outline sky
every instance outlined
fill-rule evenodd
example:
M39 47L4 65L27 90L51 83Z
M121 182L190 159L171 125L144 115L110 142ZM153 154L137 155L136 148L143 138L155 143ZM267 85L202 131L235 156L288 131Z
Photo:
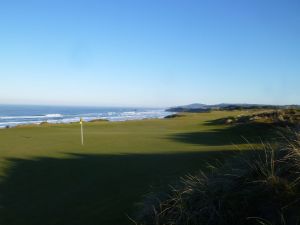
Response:
M294 104L300 104L300 0L282 0L149 0L43 0L11 1L0 0L0 103L5 104L79 105L100 106L135 106L166 107L199 102L208 104L223 103Z

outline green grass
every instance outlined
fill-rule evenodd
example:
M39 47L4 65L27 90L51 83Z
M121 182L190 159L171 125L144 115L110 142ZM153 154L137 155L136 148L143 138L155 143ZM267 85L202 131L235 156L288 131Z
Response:
M231 112L219 112L191 114L171 119L118 122L96 122L84 124L85 138L85 146L80 146L80 128L79 124L28 126L0 130L0 172L1 176L0 191L0 224L11 225L64 225L68 224L92 225L96 224L107 225L131 224L126 215L132 215L138 202L143 201L143 196L151 191L160 190L175 181L178 177L204 168L207 163L230 156L233 150L237 148L244 150L249 148L241 136L247 137L252 144L259 144L260 138L269 134L269 128L261 126L238 126L234 127L213 123L219 118L241 114L241 110Z

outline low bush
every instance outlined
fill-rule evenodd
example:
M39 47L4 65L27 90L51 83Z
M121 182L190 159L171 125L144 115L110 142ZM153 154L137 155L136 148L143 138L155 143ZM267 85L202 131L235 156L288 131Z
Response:
M275 225L293 225L300 224L300 141L299 134L295 133L289 133L289 138L284 138L283 144L265 144L263 150L254 148L250 151L246 152L242 152L232 159L217 167L212 167L209 173L200 172L195 175L188 175L180 180L180 184L170 190L170 192L155 198L148 199L136 218L136 224L143 225L199 225L203 224L220 225L270 224Z

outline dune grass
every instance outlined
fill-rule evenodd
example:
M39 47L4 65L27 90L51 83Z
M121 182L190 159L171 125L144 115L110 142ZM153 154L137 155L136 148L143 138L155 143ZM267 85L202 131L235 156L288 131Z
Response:
M253 148L249 151L244 151L227 160L223 163L213 166L210 171L202 171L192 175L186 175L174 186L167 191L157 194L148 195L145 199L144 204L136 215L136 224L143 225L181 225L185 224L194 225L204 224L225 225L238 225L242 224L249 225L295 225L300 223L300 137L298 131L292 132L286 129L281 139L278 139L277 145L264 144L262 149Z
M143 195L156 190L162 190L182 175L202 169L209 163L229 157L235 149L246 150L250 147L241 136L246 138L254 145L260 145L260 139L273 134L268 126L231 126L213 123L220 118L250 113L238 111L226 112L219 111L210 113L189 114L169 119L160 119L120 122L111 122L101 121L84 124L85 138L85 146L80 146L80 124L45 124L41 126L34 125L0 130L0 172L1 176L0 191L0 224L11 225L53 225L63 225L67 224L90 225L99 224L108 225L131 224L127 216L132 214L138 202L142 201Z

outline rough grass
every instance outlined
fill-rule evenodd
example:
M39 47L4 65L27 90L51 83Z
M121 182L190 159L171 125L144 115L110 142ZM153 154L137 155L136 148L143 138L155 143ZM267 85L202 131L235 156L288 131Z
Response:
M137 217L138 224L149 225L183 225L187 224L192 225L206 224L223 225L257 224L280 225L295 225L300 223L300 139L298 134L289 133L288 138L284 140L280 139L281 145L277 146L264 144L262 149L253 148L249 151L243 152L229 160L221 166L215 167L209 172L201 172L195 175L188 175L182 178L180 184L176 186L169 192L159 196L155 201L153 197L149 197L152 201L147 200L143 209Z
M270 134L268 127L262 127L242 126L236 127L219 124L213 124L211 121L230 116L236 116L242 113L246 114L251 112L232 111L234 112L218 112L195 114L188 114L183 117L170 119L117 122L102 122L84 123L85 139L85 146L80 146L80 124L57 125L49 124L26 126L0 130L0 224L11 225L63 225L67 224L78 225L87 225L102 224L106 225L131 224L126 214L131 216L135 209L135 204L143 199L143 195L152 191L164 190L179 177L187 173L192 173L217 160L222 160L232 155L233 150L237 147L246 151L249 147L240 136L248 137L254 146L260 144L259 138Z

